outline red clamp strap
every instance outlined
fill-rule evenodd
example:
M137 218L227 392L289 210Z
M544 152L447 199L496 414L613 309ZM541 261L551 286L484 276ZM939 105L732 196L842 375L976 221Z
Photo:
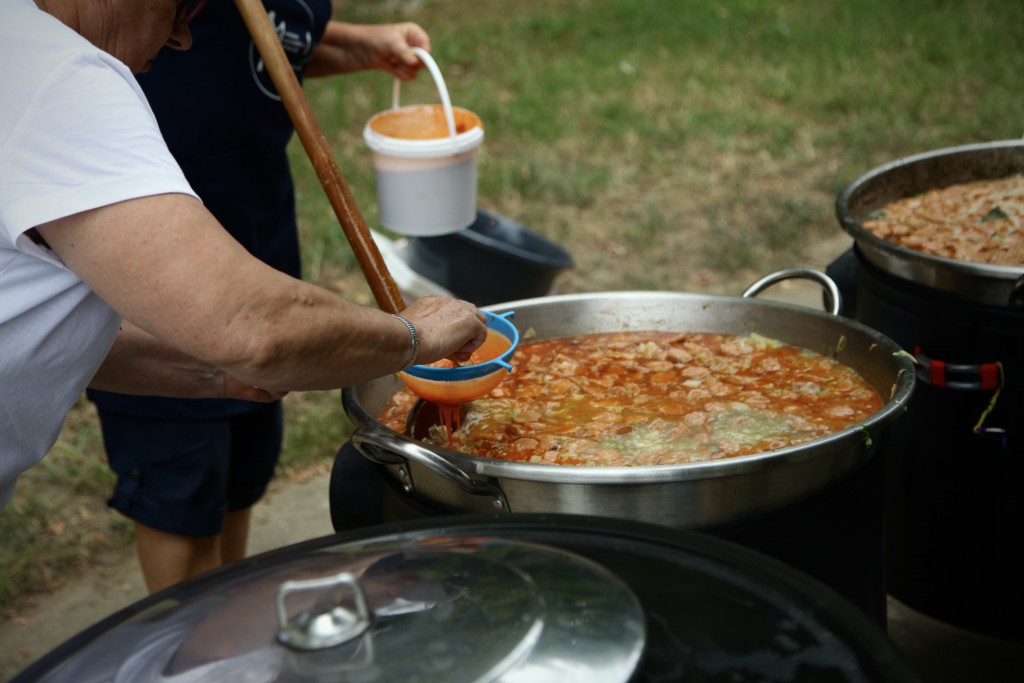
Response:
M914 348L914 355L917 362L917 369L916 373L919 380L937 387L962 390L994 390L1002 387L1002 380L999 362L974 365L968 364L954 364L939 360L932 359L922 353L920 346Z

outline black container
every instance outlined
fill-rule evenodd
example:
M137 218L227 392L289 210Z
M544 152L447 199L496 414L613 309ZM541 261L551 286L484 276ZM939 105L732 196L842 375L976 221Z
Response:
M909 438L906 448L892 453L888 461L886 514L888 591L913 609L960 628L1024 643L1024 553L1020 550L1024 519L1024 435L1024 309L958 300L946 293L893 276L872 265L855 247L827 269L843 290L844 313L890 337L910 353L916 350L933 368L938 360L947 363L947 381L982 386L982 375L1001 364L1003 384L991 412L982 420L995 395L995 389L937 386L922 365L904 426Z
M479 635L500 635L522 621L522 612L508 613L518 603L486 600L497 568L525 575L543 589L545 626L537 635L537 643L517 657L509 679L499 667L496 676L476 680L580 681L580 665L591 661L578 644L602 636L612 648L637 630L626 630L624 619L603 619L603 585L620 582L634 598L642 631L638 655L613 680L632 683L719 682L913 682L919 679L879 629L842 598L810 578L763 555L711 537L643 523L578 515L523 515L478 515L393 524L314 540L247 559L174 586L117 613L49 653L14 680L19 681L71 681L128 680L133 662L155 675L140 680L166 680L167 668L188 673L217 665L219 675L207 673L208 680L315 681L392 681L380 671L396 663L428 673L414 678L422 682L451 680L435 671L458 671L480 658L476 649L450 647L434 624L464 624L448 615L485 613ZM350 641L315 650L293 650L277 643L273 588L306 576L314 566L325 576L344 570L369 587L368 600L375 617L365 632L361 658ZM458 555L501 561L489 570L406 574L417 581L379 581L375 590L368 575L377 566L415 566L417 559L442 558L448 565ZM606 573L570 590L556 584L566 575L522 564L519 552L559 554L562 569L590 565ZM426 644L426 656L385 659L373 645L394 642L396 633L408 643L407 654ZM562 653L546 667L530 666L538 652ZM351 557L381 557L364 571L353 571ZM398 605L408 596L413 610L388 615L378 608ZM442 598L426 602L422 588L443 587ZM559 593L579 594L582 587L591 598L570 600Z
M476 221L466 229L449 235L409 238L407 261L413 270L445 288L457 296L480 306L500 302L546 295L550 293L556 276L574 265L572 257L564 248L529 229L505 217L479 210Z
M750 548L795 568L819 581L860 609L878 626L884 629L886 622L886 601L883 525L883 458L875 457L862 468L837 484L799 503L737 522L687 530L700 532ZM363 457L351 443L345 443L338 452L332 472L329 497L333 525L336 531L344 531L380 522L412 521L453 515L450 511L429 507L402 492L387 471Z

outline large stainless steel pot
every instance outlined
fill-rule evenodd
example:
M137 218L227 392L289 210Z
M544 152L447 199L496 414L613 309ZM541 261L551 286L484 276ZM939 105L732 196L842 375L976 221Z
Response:
M425 445L387 428L374 419L389 398L403 386L397 378L388 377L343 390L343 406L356 427L351 440L364 457L384 465L408 496L431 507L460 512L552 512L602 515L682 528L697 528L742 519L797 502L847 477L875 456L888 439L891 425L906 409L914 382L913 362L888 338L864 326L830 314L798 306L750 298L663 292L609 292L545 297L500 304L491 311L515 311L514 322L524 336L531 330L537 339L607 331L636 330L698 331L743 334L755 332L832 357L855 369L888 400L880 411L860 424L812 442L770 452L712 462L677 465L633 467L575 467L502 461Z
M997 306L1024 306L1024 265L1012 267L967 262L923 253L882 239L864 229L860 221L872 212L893 201L920 194L929 190L972 181L997 179L1024 172L1024 140L1010 140L940 149L903 158L873 169L846 187L837 198L836 208L841 227L853 237L863 257L884 272L945 293L957 299Z

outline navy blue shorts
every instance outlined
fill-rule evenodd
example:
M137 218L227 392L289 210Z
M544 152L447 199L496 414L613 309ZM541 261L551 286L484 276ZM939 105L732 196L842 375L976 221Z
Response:
M118 480L108 505L135 521L167 533L193 537L221 534L226 512L250 507L262 497L273 475L280 453L283 434L283 411L279 401L243 414L208 420L156 419L99 411L101 426L109 463Z

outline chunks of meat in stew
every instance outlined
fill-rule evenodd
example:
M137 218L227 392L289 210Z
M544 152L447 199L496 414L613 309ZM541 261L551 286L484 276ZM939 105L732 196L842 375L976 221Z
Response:
M469 403L460 428L450 437L441 425L431 429L428 442L467 453L513 461L567 465L631 466L691 463L770 451L819 438L865 420L885 404L874 388L851 368L819 354L756 335L733 336L714 333L614 332L534 341L520 345L511 375L490 394ZM401 390L378 416L382 423L401 432L415 398Z

